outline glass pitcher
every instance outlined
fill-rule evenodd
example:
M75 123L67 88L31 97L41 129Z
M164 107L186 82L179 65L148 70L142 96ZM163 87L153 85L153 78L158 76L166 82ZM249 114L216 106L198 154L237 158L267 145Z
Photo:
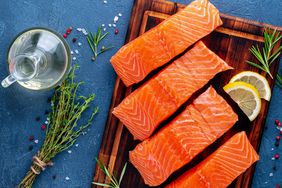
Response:
M42 28L34 28L25 31L17 36L12 44L9 50L8 55L8 59L9 69L10 75L4 79L1 83L2 86L6 88L15 82L17 82L24 87L28 89L35 90L43 90L55 87L61 83L69 72L71 63L70 49L64 39L60 35L53 31L48 29Z

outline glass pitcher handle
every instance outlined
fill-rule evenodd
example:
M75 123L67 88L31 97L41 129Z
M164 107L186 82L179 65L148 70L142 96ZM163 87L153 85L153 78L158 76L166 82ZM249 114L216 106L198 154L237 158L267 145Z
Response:
M7 88L8 87L15 82L16 82L16 79L11 75L10 75L4 79L1 83L2 87Z

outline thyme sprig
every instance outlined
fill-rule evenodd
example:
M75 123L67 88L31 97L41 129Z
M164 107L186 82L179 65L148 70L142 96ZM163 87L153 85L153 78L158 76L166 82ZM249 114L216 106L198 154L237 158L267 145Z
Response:
M274 52L274 48L277 43L282 37L282 36L277 30L273 30L271 33L270 29L266 28L264 32L264 46L262 50L262 52L260 49L258 45L257 46L253 46L250 48L250 52L254 55L259 62L260 63L255 63L251 61L247 61L247 63L255 67L256 67L265 72L273 79L273 77L270 71L270 68L273 62L278 58L281 53L282 46L281 46L276 50Z
M103 187L116 188L121 188L120 186L124 175L126 170L127 164L126 162L123 168L119 179L114 175L109 173L108 169L106 167L103 162L100 162L96 157L96 162L97 162L100 168L107 177L109 178L110 182L109 184L100 183L96 182L93 182L93 184L99 186Z
M51 101L52 107L51 113L49 114L50 122L46 130L46 136L43 144L41 148L35 157L41 161L39 166L37 162L33 161L32 167L30 168L34 170L29 170L25 177L20 184L19 187L23 187L26 188L31 187L37 175L48 166L44 164L49 164L54 157L59 153L66 150L70 147L75 143L77 139L83 132L91 123L94 117L98 111L98 107L94 107L93 111L87 121L84 125L79 126L78 123L83 114L90 106L95 97L95 94L91 94L91 95L87 97L83 96L78 96L77 92L79 88L83 83L83 82L76 83L74 80L75 76L75 70L79 67L74 65L74 67L66 80L62 84L58 89L56 89Z
M97 30L97 32L91 33L93 32L89 32L86 36L87 41L93 53L93 60L95 61L99 55L113 48L113 46L107 47L102 46L100 50L98 48L100 43L108 34L108 32L101 34L101 27L99 26Z

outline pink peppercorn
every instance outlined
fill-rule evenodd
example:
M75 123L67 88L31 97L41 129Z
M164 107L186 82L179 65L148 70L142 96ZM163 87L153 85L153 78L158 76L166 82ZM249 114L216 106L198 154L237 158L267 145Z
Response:
M282 135L282 131L280 131L280 135Z
M274 157L275 159L279 159L280 155L279 154L275 154Z
M279 141L275 142L275 146L278 147L279 146L279 142L277 142Z
M67 38L67 34L66 33L62 35L64 36L62 37Z
M277 188L281 188L282 187L278 184L277 183L275 187Z
M46 129L46 125L44 124L42 124L41 127L42 130L45 130Z
M276 125L277 124L280 122L277 118L275 121Z
M68 34L70 34L71 33L71 29L67 29L66 32Z
M30 135L28 139L30 140L28 141L33 141L34 140L34 136L32 135Z
M279 128L281 125L280 121L277 125L278 125Z
M280 136L276 136L276 140L279 141L280 141L281 137Z
M119 31L118 29L115 29L115 33L116 35L120 32Z

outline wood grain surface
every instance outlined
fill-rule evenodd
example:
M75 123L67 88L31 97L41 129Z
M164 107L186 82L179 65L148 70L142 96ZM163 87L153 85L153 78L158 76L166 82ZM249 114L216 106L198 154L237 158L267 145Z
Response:
M223 25L211 34L203 39L204 43L230 65L234 67L234 70L225 72L218 75L203 88L197 92L181 107L182 109L211 85L215 87L219 94L225 98L239 116L239 120L230 131L229 131L198 155L193 160L173 174L166 182L158 187L163 187L197 164L214 151L224 142L239 131L245 130L254 148L258 151L263 131L268 110L269 103L262 100L262 109L260 114L257 119L251 123L239 108L221 88L230 80L232 76L244 70L249 70L258 72L265 76L265 74L247 64L245 60L255 60L249 53L249 49L253 44L263 45L263 31L265 27L276 28L281 31L282 28L277 27L266 24L221 14ZM128 157L129 151L134 149L139 142L133 140L132 136L119 120L112 114L113 108L119 104L125 97L144 82L132 87L126 88L120 79L117 78L112 98L112 101L104 134L99 154L99 159L103 161L110 171L120 174L124 164L127 162L129 164L122 183L122 188L139 188L148 187L144 183L139 173L128 161ZM126 40L127 43L158 24L171 15L182 9L185 5L159 0L135 0ZM251 186L252 179L255 168L255 164L233 182L229 187L242 187L246 188ZM109 181L97 165L94 177L94 181L103 183ZM270 71L275 75L277 71L279 62L276 62ZM148 75L147 80L161 69L159 69ZM267 77L272 89L275 82ZM172 116L175 117L180 110Z

